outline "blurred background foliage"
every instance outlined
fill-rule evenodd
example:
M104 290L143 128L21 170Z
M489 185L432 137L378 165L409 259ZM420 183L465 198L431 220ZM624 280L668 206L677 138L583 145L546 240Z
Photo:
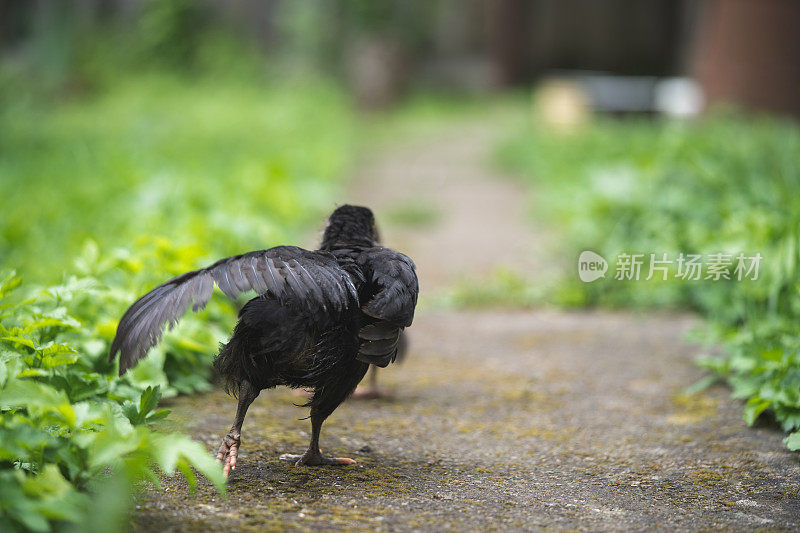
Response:
M800 131L790 117L800 117L796 1L770 0L766 2L670 0L449 0L392 2L363 0L0 0L0 278L0 529L108 529L126 519L135 482L178 471L193 481L195 468L221 487L219 474L201 446L182 437L168 438L151 427L167 414L157 408L158 397L204 390L212 379L209 362L235 320L236 304L215 297L203 313L188 317L136 369L120 379L105 357L119 317L134 298L169 277L239 252L304 240L335 203L355 160L365 152L469 118L502 123L505 131L495 162L531 185L531 217L557 235L564 275L552 290L503 268L477 289L456 288L448 301L453 305L561 305L691 309L707 317L712 340L724 340L725 352L701 362L745 400L748 424L769 409L787 432L800 428L800 356L796 326L800 312L797 277L800 231ZM764 257L758 282L578 282L573 275L577 254L587 248L611 258L620 253L761 253ZM436 204L449 199L432 198L385 213L388 220L421 228L437 223ZM661 101L659 80L679 76L679 99ZM701 118L696 84L714 111ZM792 449L800 448L800 433L786 439ZM741 111L718 109L730 101ZM532 106L527 92L537 86Z
M183 244L204 243L214 255L296 238L298 229L321 216L352 155L353 122L343 92L321 74L288 75L272 69L248 42L211 24L212 14L195 2L143 2L137 23L119 28L100 24L89 33L77 22L65 23L63 17L77 17L76 10L61 2L42 2L42 24L57 27L34 31L30 41L2 69L0 121L0 174L8 192L0 200L0 255L30 275L41 277L61 275L52 265L65 265L90 236L102 247L131 243L139 234L159 234Z

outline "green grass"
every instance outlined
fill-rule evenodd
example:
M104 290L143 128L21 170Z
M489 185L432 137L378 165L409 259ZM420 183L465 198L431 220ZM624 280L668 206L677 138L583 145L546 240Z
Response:
M747 400L745 419L751 424L762 411L772 410L786 432L800 429L800 360L798 328L800 321L800 195L800 128L792 122L721 114L692 124L647 120L597 120L570 134L558 134L543 127L529 126L516 132L497 150L499 164L520 174L535 192L534 210L539 217L564 231L564 250L574 267L548 298L563 305L664 307L693 309L703 314L726 348L725 356L704 359L701 363L732 384L734 396ZM676 264L669 270L669 280L623 281L614 279L616 259L620 253L668 254L673 260L680 254L727 254L763 255L758 281L715 280L687 281L675 278ZM592 283L581 283L577 276L577 257L582 250L593 250L610 261L607 277ZM786 441L791 449L800 449L800 435L796 431Z
M294 244L328 214L352 159L354 123L344 95L332 84L319 79L295 83L208 75L183 76L149 71L122 77L89 94L57 93L46 98L31 91L0 99L0 272L17 271L26 280L7 275L0 291L0 529L49 531L77 523L101 531L121 525L130 511L131 495L141 481L157 480L156 472L180 472L194 484L193 468L223 487L220 471L203 446L183 436L168 437L150 426L167 414L156 409L159 397L208 389L213 356L232 328L237 305L217 296L200 314L188 316L133 370L120 379L106 357L119 318L136 297L170 277L208 264L220 257L281 244Z
M544 300L541 287L533 285L515 270L503 267L498 267L487 276L483 276L479 279L463 279L458 281L446 290L440 297L437 304L445 308L528 308L541 305Z
M440 218L440 214L435 206L418 202L410 203L395 205L383 214L383 218L392 224L405 227L416 228L424 228L429 227L436 223Z
M0 177L5 193L0 198L0 258L36 279L57 280L88 237L105 249L111 246L131 246L138 235L161 235L183 244L202 243L215 253L225 254L287 242L328 210L336 187L350 161L352 126L344 99L336 89L322 82L295 87L230 83L204 78L190 83L166 76L148 75L130 79L97 98L45 104L14 102L0 110Z

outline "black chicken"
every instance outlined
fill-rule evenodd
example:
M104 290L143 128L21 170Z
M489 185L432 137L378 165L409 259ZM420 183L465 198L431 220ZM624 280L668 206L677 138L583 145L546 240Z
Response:
M122 317L110 350L110 362L120 352L119 375L135 365L160 340L165 324L171 328L190 306L196 312L209 302L215 282L230 299L252 289L260 295L243 305L231 340L222 347L213 365L226 380L226 390L239 398L235 419L218 452L226 477L236 466L242 425L248 408L262 390L281 385L314 389L309 402L312 433L308 450L304 454L280 456L299 465L352 465L353 459L323 457L318 446L321 424L355 388L372 364L383 368L395 359L401 330L411 325L418 296L418 283L414 264L407 256L377 244L378 236L372 211L364 207L344 205L332 212L319 250L313 251L291 246L282 246L223 259L206 268L189 272L158 286L134 303Z

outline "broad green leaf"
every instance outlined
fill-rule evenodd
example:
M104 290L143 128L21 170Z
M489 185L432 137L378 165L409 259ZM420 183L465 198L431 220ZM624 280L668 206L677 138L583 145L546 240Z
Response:
M145 440L146 433L134 429L126 419L123 425L121 420L106 417L105 424L102 430L96 433L89 447L89 464L93 471L98 472L108 466L118 465L127 455L140 449Z
M166 409L159 409L149 414L146 419L147 423L153 423L164 420L169 415L171 411Z
M51 387L27 379L25 380L12 380L5 385L0 391L0 409L23 408L38 408L42 409L57 408L62 405L69 405L68 399L64 393L56 390Z
M760 415L762 413L771 406L771 402L757 397L752 397L746 404L744 411L743 418L748 426L752 426Z
M795 451L800 450L800 431L795 431L797 432L792 433L783 440L784 443L790 450Z
M49 369L66 365L71 365L78 361L80 355L76 352L62 352L51 355L46 355L41 358L41 363L44 368Z
M73 319L49 317L37 320L25 326L22 330L22 333L29 334L42 329L50 327L57 327L65 329L75 329L80 327L80 323Z
M154 387L148 386L142 394L140 400L139 412L143 417L156 408L161 397L159 386Z
M201 444L182 435L174 434L170 435L153 433L151 438L153 453L160 468L168 475L173 475L176 468L184 468L180 464L190 465L201 473L214 484L221 493L225 495L225 479L218 463Z
M30 339L17 336L8 336L4 337L0 337L0 341L5 341L10 344L20 344L24 346L28 347L32 349L36 349L35 348L34 342Z
M17 275L14 271L10 271L0 282L0 299L5 297L16 289L20 285L22 281L22 277Z
M76 522L80 520L88 501L88 495L78 493L72 485L63 477L55 464L47 464L38 475L27 477L22 484L22 490L27 496L36 497L40 500L35 505L36 511L49 520Z
M37 377L50 376L50 371L45 369L39 368L28 368L20 372L17 375L18 378Z

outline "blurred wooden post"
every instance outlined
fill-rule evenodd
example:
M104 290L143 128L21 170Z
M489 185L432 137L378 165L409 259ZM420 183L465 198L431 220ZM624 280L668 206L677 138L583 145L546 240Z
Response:
M488 5L490 44L490 51L495 68L496 83L500 86L508 86L522 81L526 75L528 14L529 4L524 0L489 0Z
M764 110L800 118L800 0L708 0L697 28L695 70L710 103L729 102L752 110Z
M9 9L8 0L0 0L0 55L3 51L3 46L7 38L7 34L9 30L7 27L7 22L9 19Z

